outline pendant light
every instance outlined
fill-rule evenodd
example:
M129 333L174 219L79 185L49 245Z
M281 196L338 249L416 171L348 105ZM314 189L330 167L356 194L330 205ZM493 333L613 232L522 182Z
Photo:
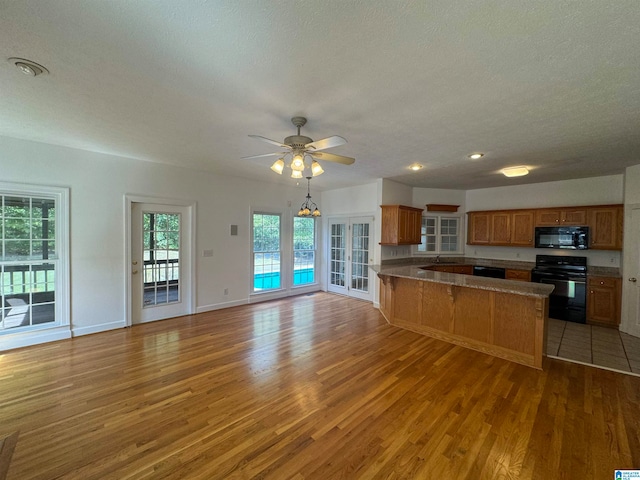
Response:
M317 207L317 205L311 200L310 189L310 181L312 177L306 177L308 181L308 191L305 202L301 206L297 216L302 217L320 217L321 213Z

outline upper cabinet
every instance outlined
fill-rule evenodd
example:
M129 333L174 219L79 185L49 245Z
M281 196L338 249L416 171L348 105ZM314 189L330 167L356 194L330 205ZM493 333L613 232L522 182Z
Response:
M471 212L469 216L468 239L467 243L474 245L489 245L491 237L491 220L492 216L491 212Z
M623 205L606 205L602 206L568 207L520 210L509 210L468 212L468 223L467 244L474 245L511 246L534 247L534 235L536 226L589 226L589 248L593 249L614 250L622 250L623 226Z
M507 210L503 211L479 212L469 212L468 244L474 245L517 246L529 247L533 246L533 237L534 211L530 210Z
M559 226L563 225L570 226L583 226L587 225L587 208L562 208L560 209L540 209L536 210L536 217L535 226Z
M623 207L619 205L595 207L589 209L588 216L588 224L590 228L589 235L589 248L593 249L616 250L622 249L622 240L623 234L622 230L623 212Z
M416 245L421 243L421 222L423 209L400 205L382 205L381 245Z

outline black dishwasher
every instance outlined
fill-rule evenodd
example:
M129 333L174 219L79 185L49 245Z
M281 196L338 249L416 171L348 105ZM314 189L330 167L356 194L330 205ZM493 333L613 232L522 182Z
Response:
M482 266L473 266L473 275L476 276L505 279L505 268L494 267Z

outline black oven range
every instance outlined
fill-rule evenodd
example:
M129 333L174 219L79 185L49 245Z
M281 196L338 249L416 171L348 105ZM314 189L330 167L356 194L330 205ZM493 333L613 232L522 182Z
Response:
M536 266L532 271L532 282L551 284L555 287L549 298L549 317L564 320L580 323L586 323L586 291L587 269L587 258L573 256L536 255Z

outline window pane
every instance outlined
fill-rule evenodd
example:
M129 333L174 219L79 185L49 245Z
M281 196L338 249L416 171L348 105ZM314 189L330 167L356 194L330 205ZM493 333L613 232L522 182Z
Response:
M253 215L253 243L252 247L253 251L253 291L260 291L278 289L282 286L280 277L281 265L280 238L280 216L269 214L256 214Z
M314 283L315 279L315 218L305 218L295 217L293 223L293 240L294 250L293 283L294 286Z

